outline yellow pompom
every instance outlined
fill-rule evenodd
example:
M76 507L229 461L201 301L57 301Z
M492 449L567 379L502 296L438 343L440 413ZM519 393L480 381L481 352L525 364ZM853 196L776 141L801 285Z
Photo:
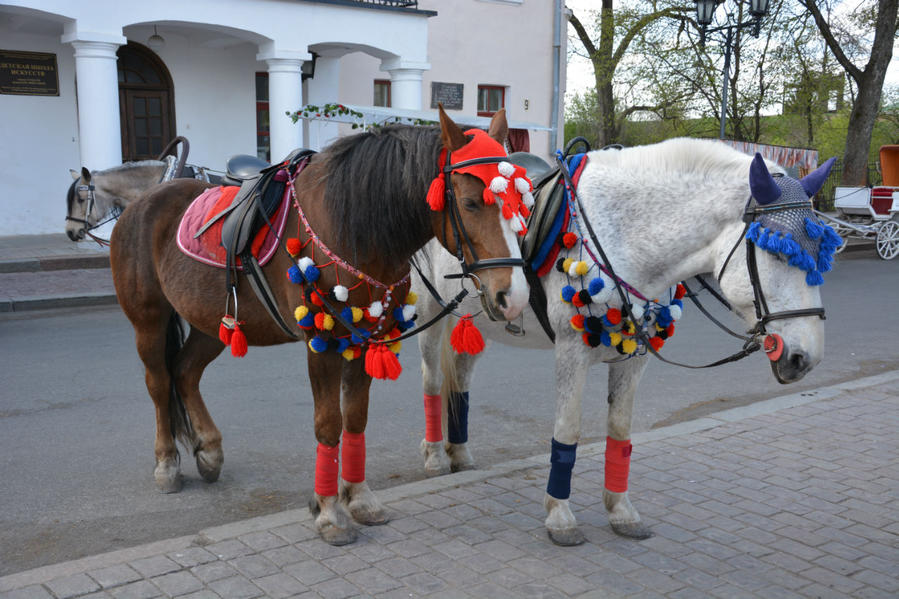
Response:
M633 335L635 332L635 327L633 322L629 320L626 320L622 332L627 335Z
M352 307L352 322L355 323L359 322L363 318L364 313L362 309L356 307Z
M563 270L564 272L568 272L571 266L574 262L575 261L571 258L566 258L563 262Z
M616 332L612 332L608 335L610 335L611 344L612 346L616 346L620 344L622 340L622 337L620 333Z
M406 305L412 305L416 304L418 298L417 294L411 291L410 290L406 296L405 301Z
M400 351L402 346L402 342L400 340L389 345L389 350L398 355Z
M354 352L352 348L348 348L341 354L344 359L348 361L352 361L354 358Z
M632 339L626 339L622 341L621 349L626 353L630 354L636 351L637 347L636 341Z
M332 330L334 326L334 320L332 316L326 313L322 321L322 325L321 330Z
M665 330L665 327L662 327L657 324L653 325L655 326L656 331L660 332Z
M575 267L575 271L577 275L582 276L586 275L589 270L589 267L586 261L579 261Z
M298 306L295 310L294 314L297 321L299 321L306 317L309 311L306 306Z

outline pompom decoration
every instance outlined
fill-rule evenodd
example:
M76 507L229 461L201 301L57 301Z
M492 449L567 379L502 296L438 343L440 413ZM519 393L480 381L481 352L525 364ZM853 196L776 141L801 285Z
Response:
M578 261L575 266L575 273L579 276L583 276L587 274L589 270L589 266L586 261Z
M621 313L619 309L615 308L609 308L605 316L609 323L613 325L618 325L621 321Z
M416 293L411 291L409 291L406 296L405 301L406 305L414 305L417 303L418 297Z
M321 313L316 314L314 318L316 328L324 331L333 329L334 325L334 320L332 316L323 312L319 312Z
M431 183L426 198L427 202L432 211L443 211L445 206L445 175L441 172ZM445 154L441 154L442 161L445 161Z
M414 305L406 304L402 309L402 315L404 321L410 321L414 316L416 312L416 308Z
M657 351L661 349L664 344L664 340L657 336L656 336L649 339L649 342L653 349Z
M625 354L631 354L635 352L637 348L637 343L632 339L624 339L621 344L621 348Z
M563 261L562 266L562 272L569 272L570 269L572 265L575 261L571 258L567 258Z
M582 332L584 331L584 326L585 316L582 314L577 314L571 318L570 322L571 326L575 331Z
M643 316L644 312L644 307L635 304L630 306L631 313L636 320L640 320Z
M686 293L686 289L683 284L677 283L675 290L674 298L679 300L683 298Z
M515 172L515 168L510 162L502 161L497 164L497 169L500 174L504 177L508 178L512 176ZM519 190L520 193L524 193L523 191ZM516 189L517 187L517 179L516 181ZM529 190L529 184L528 187Z
M571 232L566 232L562 237L562 245L567 249L571 249L578 241L578 237L575 233Z
M320 275L320 271L314 263L312 259L308 257L303 257L298 262L298 266L304 277L307 281L312 282L316 281Z
M522 195L531 190L530 183L526 179L519 177L514 179L515 189Z
M459 321L452 331L450 341L452 346L457 353L467 353L473 355L480 353L484 347L484 342L481 333L473 324L471 314L465 314Z
M232 356L237 357L241 357L245 356L248 350L248 346L247 339L237 323L235 322L230 344Z
M288 238L285 244L287 250L291 257L295 257L300 254L301 248L301 244L299 238Z
M562 300L567 303L570 303L576 292L575 288L571 285L567 285L562 288L560 295Z
M219 330L219 338L222 343L227 346L230 345L233 333L233 329L235 325L235 320L231 315L227 315L221 319Z
M337 285L332 288L332 292L335 299L339 302L345 302L348 297L348 290L345 286Z
M303 283L303 278L300 269L297 265L292 265L287 271L287 276L290 281L295 284L299 284Z
M374 318L378 318L382 315L383 311L383 304L379 301L375 301L369 306L368 310L370 315Z
M494 193L499 194L505 192L508 186L509 181L506 177L497 176L492 179L489 186L490 191Z
M674 321L676 321L680 319L682 315L682 310L680 306L673 304L669 307L670 318Z
M299 322L309 314L309 309L305 306L299 306L294 310L294 315L295 319Z
M364 314L363 310L357 307L351 307L351 321L354 323L358 323L362 319Z
M402 369L397 357L389 348L380 343L371 345L367 350L365 356L365 370L372 378L396 380L401 373Z
M590 281L588 287L588 291L591 296L597 295L605 287L605 283L601 277L596 277Z
M525 208L531 208L534 204L534 198L531 192L527 192L522 195L522 199ZM522 211L524 216L529 216L526 214Z
M320 353L326 351L328 344L326 340L319 336L315 336L309 342L309 346L311 350L315 353Z

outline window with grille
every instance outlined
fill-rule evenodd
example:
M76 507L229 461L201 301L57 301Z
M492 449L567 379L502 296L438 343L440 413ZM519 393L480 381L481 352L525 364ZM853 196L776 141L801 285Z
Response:
M493 85L478 85L478 116L492 116L499 110L504 107L505 91L505 87Z
M374 80L374 94L373 105L381 107L391 107L391 84L390 80Z

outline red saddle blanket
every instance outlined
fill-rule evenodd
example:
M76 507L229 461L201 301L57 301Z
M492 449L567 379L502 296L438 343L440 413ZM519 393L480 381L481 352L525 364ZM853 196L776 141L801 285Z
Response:
M177 236L177 244L183 253L203 263L221 268L226 268L226 250L221 244L222 228L225 218L221 218L195 239L195 234L212 218L231 205L234 198L240 188L236 186L221 186L208 189L196 198L187 209L179 225ZM279 241L283 234L289 210L287 206L290 192L286 191L277 210L271 220L274 231L265 224L252 241L252 252L261 266L266 264L278 249ZM240 269L240 258L236 261Z

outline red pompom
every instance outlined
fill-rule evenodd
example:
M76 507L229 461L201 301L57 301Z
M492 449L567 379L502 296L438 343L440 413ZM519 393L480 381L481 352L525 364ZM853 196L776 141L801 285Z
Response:
M484 348L484 342L481 333L471 321L471 314L465 314L459 321L452 331L450 341L452 346L457 353L468 353L472 355L480 353Z
M649 339L649 342L653 349L657 351L661 349L664 344L664 340L657 336Z
M619 309L615 308L609 308L605 316L612 325L617 325L621 320L621 313Z
M571 318L571 326L578 330L583 330L584 326L585 316L582 314L577 314Z
M235 324L231 340L231 352L233 357L242 357L246 355L248 348L246 337L238 325Z
M583 300L580 295L580 294L577 293L572 296L571 302L574 306L579 308L584 306L584 304Z
M577 235L572 232L566 232L562 238L562 243L565 248L569 249L573 247L577 243L578 239Z
M286 248L288 252L292 257L296 257L300 253L301 249L301 244L298 238L288 238L286 241Z
M675 326L673 322L666 327L666 333L669 338L673 336L675 331Z
M426 198L428 204L433 211L443 211L445 204L445 175L442 173L431 182Z
M367 321L371 323L377 322L379 319L379 317L372 316L370 312L369 308L363 308L363 318Z
M314 290L310 295L310 301L315 305L321 307L323 304L321 296L316 292Z
M686 290L683 284L678 283L676 287L675 293L674 296L675 299L681 299L685 296L686 292Z

